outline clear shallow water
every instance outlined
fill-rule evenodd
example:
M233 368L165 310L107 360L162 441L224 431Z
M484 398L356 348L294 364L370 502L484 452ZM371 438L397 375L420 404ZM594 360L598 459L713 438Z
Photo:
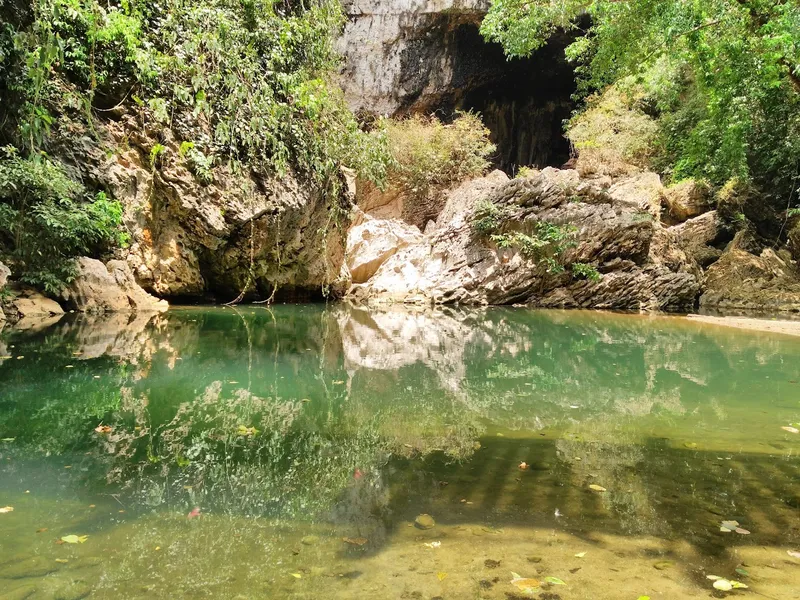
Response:
M0 598L472 598L613 599L714 597L708 574L740 580L751 587L728 594L800 599L800 561L786 552L800 550L800 436L780 429L800 420L800 339L717 327L671 318L513 309L463 310L361 309L306 305L234 309L176 309L158 316L67 319L0 334L0 362L0 464L0 505L15 509L0 515ZM566 582L526 593L511 583L512 571L526 578L556 577ZM737 520L750 534L720 533L722 520ZM431 514L436 526L424 531L412 523L419 514ZM83 544L56 543L67 535L89 536Z

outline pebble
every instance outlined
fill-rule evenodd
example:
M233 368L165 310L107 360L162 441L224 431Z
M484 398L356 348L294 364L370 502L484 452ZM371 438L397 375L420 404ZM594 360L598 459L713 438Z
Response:
M435 521L433 517L427 514L422 514L417 516L414 522L417 527L424 530L432 529L436 525Z

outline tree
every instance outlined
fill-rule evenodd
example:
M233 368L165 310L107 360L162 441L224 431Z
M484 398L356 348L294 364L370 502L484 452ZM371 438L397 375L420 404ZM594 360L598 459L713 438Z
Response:
M640 86L644 108L660 121L660 159L654 162L674 179L699 176L719 185L734 177L766 184L784 196L796 186L800 169L800 4L792 0L494 0L481 29L486 38L501 43L510 57L527 56L543 45L554 30L583 30L567 51L568 58L576 63L582 95L623 82Z

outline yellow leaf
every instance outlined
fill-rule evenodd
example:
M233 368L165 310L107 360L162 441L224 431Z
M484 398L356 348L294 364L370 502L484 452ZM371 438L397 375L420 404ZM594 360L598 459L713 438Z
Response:
M88 539L87 535L80 536L72 534L73 535L69 535L61 537L61 541L65 543L73 544L84 543Z
M442 581L449 575L445 572L438 572L437 575L437 577L439 581Z
M596 484L591 484L587 487L592 490L594 491L601 492L607 492L606 488Z
M10 506L6 506L1 508L0 509L0 513L9 513L14 511L14 508Z
M583 558L585 557L587 553L585 552L581 552L574 555L574 556L578 558Z
M302 574L298 573L291 573L290 575L295 578L299 579L302 578Z
M66 559L57 558L56 560L55 558L55 562L59 563L64 564L68 563L68 560Z

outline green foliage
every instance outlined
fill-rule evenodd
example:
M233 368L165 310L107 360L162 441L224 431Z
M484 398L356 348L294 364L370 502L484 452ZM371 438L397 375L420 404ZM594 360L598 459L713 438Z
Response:
M477 202L473 210L472 219L472 225L477 234L484 236L488 236L499 231L506 218L506 212L502 210L495 204L486 200L482 200Z
M156 168L159 161L159 157L166 151L166 147L159 143L155 143L151 149L149 155L149 161L152 169Z
M470 113L460 113L451 124L444 124L434 117L413 116L402 121L389 121L384 124L392 160L388 172L389 184L424 200L437 190L446 188L470 178L484 174L489 165L488 157L495 151L495 147L489 140L489 132L477 115Z
M7 249L5 258L9 259L22 280L54 294L75 277L74 256L97 254L113 246L126 243L126 237L120 230L122 211L120 204L111 200L102 192L93 196L81 185L69 178L61 167L42 154L22 159L13 147L5 147L0 162L0 249Z
M599 281L602 277L598 270L592 265L586 263L576 262L571 265L572 274L576 277L595 282Z
M54 123L52 115L78 107L84 111L89 121L96 110L129 100L155 122L191 132L195 153L189 155L191 168L203 182L210 182L212 165L221 160L238 162L269 174L296 170L324 188L338 185L340 165L356 168L362 176L379 181L385 174L385 138L363 133L337 88L326 81L339 65L332 43L344 19L338 0L314 0L299 4L267 0L165 0L157 5L145 0L35 0L32 4L33 24L7 28L0 36L0 48L6 51L3 69L8 74L18 122L18 140L30 150L41 147Z
M575 29L585 12L592 18L589 30L567 49L567 56L577 64L583 94L629 79L641 88L641 110L657 119L659 132L654 163L675 180L690 177L706 179L717 186L734 177L770 183L770 189L784 195L797 183L797 166L800 162L800 3L765 0L712 0L701 2L650 0L615 1L611 0L494 0L481 29L487 38L502 43L511 56L525 56L541 47L555 29Z

